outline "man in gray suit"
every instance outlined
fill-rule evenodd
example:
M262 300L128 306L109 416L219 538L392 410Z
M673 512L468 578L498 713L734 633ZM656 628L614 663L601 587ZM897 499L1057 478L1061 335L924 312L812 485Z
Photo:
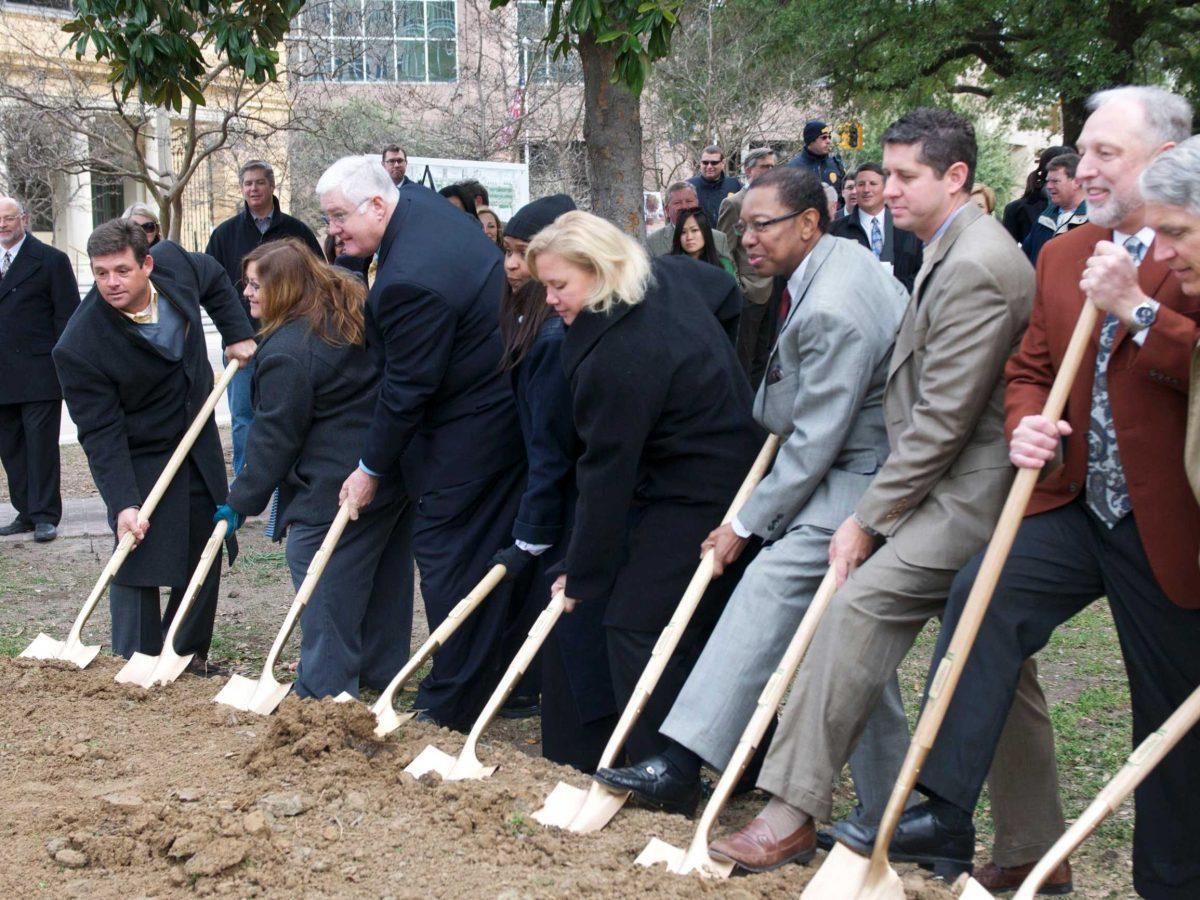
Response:
M786 283L779 308L783 325L754 404L756 421L783 440L774 465L732 522L711 532L702 549L715 548L717 575L738 558L752 535L769 542L747 569L661 731L675 743L663 754L620 770L601 770L596 777L601 783L628 790L661 807L681 810L699 794L701 760L720 769L727 764L765 686L790 641L828 567L828 544L836 528L852 510L889 453L882 400L893 338L907 302L907 293L861 246L826 235L829 219L823 189L812 171L782 167L759 176L745 195L738 229L743 247L758 272ZM866 817L877 822L903 758L907 727L895 680L870 735L859 744L852 766ZM816 847L811 828L789 859L810 858Z
M924 262L895 342L882 405L892 452L828 547L841 586L802 664L757 784L774 798L751 824L712 845L712 853L750 868L771 867L816 820L831 816L833 785L905 654L927 621L942 612L956 572L988 541L1013 477L1004 429L1004 366L1026 328L1034 291L1033 269L1001 225L968 202L977 159L972 125L950 110L923 108L904 115L882 135L888 180L885 192L897 226L914 232L925 243ZM997 861L1006 854L1039 857L1062 831L1051 727L1034 669L1027 667L992 770L993 808L997 822ZM846 822L839 826L840 837L866 823Z
M695 188L686 182L675 182L668 187L665 200L667 224L649 235L646 242L647 250L654 256L663 256L671 253L675 230L675 225L681 212L686 209L700 208ZM719 257L732 261L726 235L711 222L715 248Z

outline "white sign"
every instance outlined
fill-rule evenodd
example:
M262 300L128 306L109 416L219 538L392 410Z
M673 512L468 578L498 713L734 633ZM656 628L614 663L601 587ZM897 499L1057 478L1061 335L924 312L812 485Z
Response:
M411 179L429 186L431 180L435 191L448 185L468 179L477 180L487 188L489 195L489 206L496 211L502 220L507 221L520 208L529 202L529 182L528 165L521 163L512 163L426 158L411 156L408 161L407 176Z

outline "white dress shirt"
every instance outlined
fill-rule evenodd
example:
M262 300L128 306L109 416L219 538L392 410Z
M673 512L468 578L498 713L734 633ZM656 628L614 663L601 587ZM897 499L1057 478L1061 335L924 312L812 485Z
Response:
M1123 248L1126 240L1135 235L1142 244L1144 249L1142 259L1138 262L1138 266L1146 259L1150 252L1150 248L1155 238L1155 230L1146 225L1133 235L1114 230L1112 241ZM1150 330L1144 328L1132 334L1132 340L1139 346L1143 345ZM1151 298L1150 303L1157 309L1159 303Z

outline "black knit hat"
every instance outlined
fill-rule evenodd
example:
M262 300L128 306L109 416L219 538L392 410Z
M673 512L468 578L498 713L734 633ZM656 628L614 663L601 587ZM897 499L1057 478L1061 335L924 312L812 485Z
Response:
M830 126L822 120L810 120L804 125L803 136L803 141L806 145L814 141L823 134L832 133Z
M530 241L541 230L555 221L561 214L578 209L575 203L567 194L555 194L532 201L516 212L503 228L505 236L524 241Z

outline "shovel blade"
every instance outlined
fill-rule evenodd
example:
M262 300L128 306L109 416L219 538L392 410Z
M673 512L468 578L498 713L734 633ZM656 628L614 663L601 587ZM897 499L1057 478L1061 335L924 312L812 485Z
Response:
M264 673L260 680L254 695L248 707L248 711L264 716L269 715L277 708L291 688L291 683L281 684L268 674Z
M482 764L475 758L468 758L463 755L456 759L448 775L444 776L447 781L470 780L481 780L489 777L497 770L498 766L486 766Z
M404 723L414 718L416 714L412 712L397 714L390 704L385 704L382 708L377 704L372 709L377 719L377 725L374 732L376 737L383 738L397 729Z
M964 900L994 900L993 895L988 891L977 881L973 878L967 877L965 882L962 886L959 895Z
M41 632L20 655L20 657L46 660L59 658L66 641L58 641Z
M560 781L547 797L542 807L533 814L534 820L547 827L567 828L583 806L587 793L584 789L578 788Z
M114 680L119 683L135 684L148 689L153 683L153 675L161 657L135 652L115 676Z
M728 878L734 867L734 863L715 860L708 854L706 845L699 848L690 847L686 850L677 848L658 838L652 838L634 862L649 868L662 862L666 864L668 871L682 876L694 872L704 877Z
M150 683L146 687L152 687L156 685L168 685L178 679L193 659L194 654L180 655L169 648L165 648L150 678Z
M73 641L67 640L57 658L73 663L80 669L86 668L95 658L99 654L100 645L84 645L78 640Z
M333 698L334 702L339 703L355 703L357 698L345 691L344 691Z
M212 702L223 704L242 711L248 711L250 704L254 697L259 681L237 674L233 674L224 686L214 698Z
M407 773L418 779L429 772L437 772L444 780L448 776L456 761L456 757L450 755L429 744L405 769Z
M574 833L591 833L602 829L621 809L630 795L628 791L615 791L593 782L589 789L582 808L568 826L568 830Z
M801 895L802 900L904 900L905 896L901 880L889 864L872 868L871 858L857 853L840 843L836 843L823 864Z

